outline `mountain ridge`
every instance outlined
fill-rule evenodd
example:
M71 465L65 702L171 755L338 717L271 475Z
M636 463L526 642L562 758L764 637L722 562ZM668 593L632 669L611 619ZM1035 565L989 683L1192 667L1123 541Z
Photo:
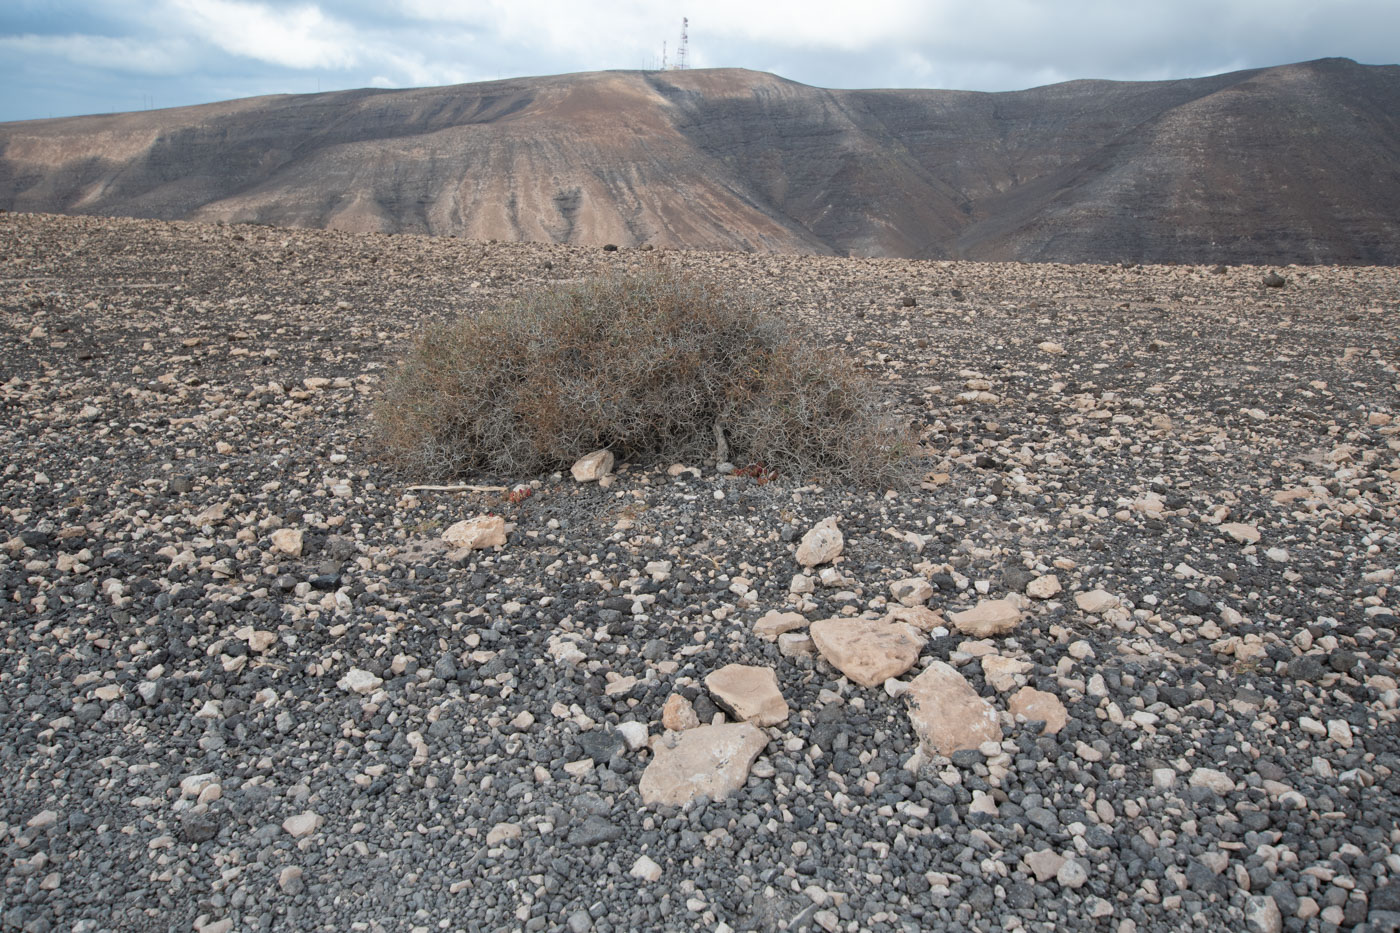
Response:
M598 245L642 245L941 259L1400 264L1400 67L1322 60L1204 77L1151 82L1075 81L1015 92L822 89L746 68L660 72L609 71L404 90L373 89L262 97L165 110L0 124L0 206L13 210L120 215Z

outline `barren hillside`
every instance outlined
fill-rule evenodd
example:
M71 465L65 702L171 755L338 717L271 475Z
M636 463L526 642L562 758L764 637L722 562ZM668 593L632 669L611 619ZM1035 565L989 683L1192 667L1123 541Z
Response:
M742 69L595 73L399 91L368 90L261 98L170 110L0 124L0 206L15 210L260 222L353 231L416 232L510 241L667 246L811 254L1039 261L1398 263L1400 252L1400 68L1330 59L1198 79L1157 82L1082 81L999 94L922 90L829 91Z

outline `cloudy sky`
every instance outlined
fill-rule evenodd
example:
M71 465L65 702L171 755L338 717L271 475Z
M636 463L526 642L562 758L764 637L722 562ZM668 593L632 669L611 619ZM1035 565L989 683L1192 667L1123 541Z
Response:
M674 62L682 16L690 17L689 60L692 67L742 66L825 87L928 87L985 90L1017 89L1076 78L1152 79L1195 76L1337 55L1376 65L1400 62L1400 0L858 0L791 2L785 0L364 0L0 0L0 121L174 106L272 93L303 93L369 86L407 87L592 70L658 67L664 41Z

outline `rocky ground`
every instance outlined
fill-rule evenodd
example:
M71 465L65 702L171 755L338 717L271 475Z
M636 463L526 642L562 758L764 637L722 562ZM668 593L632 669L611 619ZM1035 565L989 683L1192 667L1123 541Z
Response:
M1397 633L1400 273L1390 269L975 265L469 243L453 240L2 214L0 227L4 475L0 493L0 873L0 930L1053 930L1400 929L1400 747ZM427 490L379 465L367 420L376 392L418 324L608 267L669 262L752 293L823 340L847 345L922 429L928 475L907 489L862 491L717 471L715 463L619 465L601 482L554 476L465 478L473 488Z

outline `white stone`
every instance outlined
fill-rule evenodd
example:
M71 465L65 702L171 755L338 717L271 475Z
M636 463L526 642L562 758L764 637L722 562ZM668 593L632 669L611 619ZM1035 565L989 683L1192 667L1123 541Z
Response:
M1233 522L1220 525L1220 530L1241 544L1253 544L1258 542L1262 536L1256 526L1243 523Z
M282 826L283 830L295 838L301 838L313 832L321 825L322 819L319 815L312 811L306 811L283 820Z
M1268 895L1253 895L1247 899L1244 909L1244 913L1247 929L1252 933L1280 933L1283 926L1283 917L1273 897Z
M629 750L634 751L645 746L649 737L649 730L645 723L630 720L618 724L616 731L621 735Z
M281 528L272 532L270 537L274 550L291 557L300 557L303 552L303 533L301 529L287 528Z
M1089 879L1088 871L1078 859L1067 859L1056 874L1056 880L1060 885L1073 889L1077 889L1083 886Z
M1188 781L1190 787L1203 787L1220 796L1224 796L1234 792L1234 780L1222 771L1203 767L1199 767L1193 771Z
M759 726L772 726L787 721L789 708L779 689L776 674L772 669L760 666L730 664L706 675L704 683L719 705L739 720L753 723Z
M1015 601L1009 598L994 600L982 600L972 609L949 614L948 619L958 631L976 638L1004 635L1013 630L1021 621L1022 613Z
M450 547L472 549L504 546L506 542L504 519L500 516L484 515L471 519L460 521L452 525L443 533L442 538Z
M911 681L906 695L910 701L909 716L921 743L928 751L947 756L960 749L974 749L989 741L1001 741L1002 733L996 710L981 698L961 674L944 662L933 660L926 669Z
M873 620L832 618L812 622L809 631L817 649L827 661L856 683L866 687L877 687L888 678L897 676L912 668L926 639L907 625Z
M754 761L768 743L768 736L750 723L701 726L681 732L669 732L654 744L655 756L642 775L638 789L644 803L650 805L684 806L701 794L713 800L723 799L743 785Z
M1044 849L1032 853L1024 857L1025 862L1035 876L1037 882L1042 883L1056 877L1060 870L1067 861L1064 856L1049 849Z
M1054 735L1064 728L1068 721L1068 712L1062 701L1054 694L1029 687L1023 687L1008 699L1008 710L1017 720L1034 721L1041 721L1045 723L1044 734Z
M767 613L754 623L753 630L755 635L769 641L776 641L781 634L808 626L807 619L799 613L793 612L779 612L775 610Z
M523 834L522 827L517 823L501 822L494 825L487 834L486 843L488 847L494 847L510 840L520 839Z
M1118 597L1102 589L1096 589L1092 591L1076 594L1075 599L1077 605L1082 611L1092 614L1100 614L1117 607L1119 603Z
M380 687L384 683L381 678L369 671L357 668L353 668L337 683L340 688L362 695L367 695Z
M630 876L646 882L654 882L660 879L662 875L662 867L648 856L642 855L637 858L629 872Z
M1028 584L1025 591L1028 596L1037 599L1049 599L1059 594L1063 589L1057 576L1053 574L1048 574L1036 578Z
M890 592L901 605L908 607L913 607L925 605L933 594L933 588L928 581L920 577L911 577L890 584Z
M829 562L842 553L844 546L844 538L837 525L837 518L829 517L820 522L804 535L797 548L796 559L801 566L809 568Z
M188 776L182 779L179 786L182 797L197 798L204 789L218 780L217 775L211 772L207 772Z
M1344 748L1351 748L1354 742L1352 730L1348 722L1338 719L1329 721L1327 725L1327 733L1329 738L1338 745Z
M609 451L605 449L594 451L582 457L571 466L571 474L576 481L581 482L597 481L610 473L615 461L614 455Z

